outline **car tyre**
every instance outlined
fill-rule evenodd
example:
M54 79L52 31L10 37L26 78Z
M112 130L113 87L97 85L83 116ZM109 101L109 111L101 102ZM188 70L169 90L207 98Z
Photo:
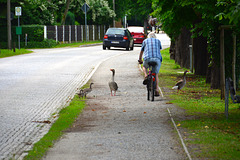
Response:
M131 46L130 50L134 50L134 44L132 44L132 48Z
M126 50L129 51L129 45L127 45Z
M111 48L111 47L107 47L109 51Z
M103 46L103 50L106 50L106 46L104 44Z

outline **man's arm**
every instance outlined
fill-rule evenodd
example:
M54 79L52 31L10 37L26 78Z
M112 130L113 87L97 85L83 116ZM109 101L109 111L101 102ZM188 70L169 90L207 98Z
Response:
M138 59L139 64L142 64L143 63L142 59L143 51L141 49L139 56L139 61Z

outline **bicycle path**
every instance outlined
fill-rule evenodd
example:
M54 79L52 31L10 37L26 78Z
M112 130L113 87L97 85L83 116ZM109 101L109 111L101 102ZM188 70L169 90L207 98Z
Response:
M43 159L46 160L107 160L155 160L182 160L187 158L176 132L172 124L166 108L174 109L174 105L167 104L168 100L163 97L156 97L154 102L147 101L147 97L146 86L142 85L143 77L137 63L139 49L135 47L135 51L129 52L109 59L100 65L90 81L94 83L92 92L88 95L87 106L78 118L74 124L55 145L51 148ZM115 96L110 96L110 91L108 86L108 82L112 75L110 68L116 69L115 80L118 84L120 92ZM112 51L117 53L117 50Z

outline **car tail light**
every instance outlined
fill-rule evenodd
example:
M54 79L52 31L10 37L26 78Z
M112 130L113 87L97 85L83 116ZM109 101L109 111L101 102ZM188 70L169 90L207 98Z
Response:
M107 39L109 37L106 35L105 34L104 39Z
M123 37L124 40L128 40L128 37L126 36Z
M153 81L155 81L156 80L153 76Z
M139 36L142 38L146 37L142 34L142 35Z

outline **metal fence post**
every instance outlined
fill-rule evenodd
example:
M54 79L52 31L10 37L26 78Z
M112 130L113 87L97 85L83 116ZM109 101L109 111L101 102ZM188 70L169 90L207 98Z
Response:
M101 29L100 31L100 26L98 26L98 36L100 41L100 35Z
M57 25L55 25L55 30L56 42L58 41L58 32Z
M63 44L65 40L65 28L63 24Z
M47 39L47 26L44 26L44 39Z
M89 30L90 28L87 24L87 41L89 41L89 37L90 31Z
M81 38L83 42L84 41L83 36L84 38L83 33L83 26L81 24L81 36L82 34Z
M75 40L77 43L77 26L75 24Z
M95 41L95 29L94 25L92 25L93 33L93 41Z
M228 120L228 112L229 98L229 80L230 79L226 78L225 89L225 115Z
M69 25L69 41L71 44L71 25Z
M192 45L189 45L190 57L190 70L193 74L193 58L192 49Z

